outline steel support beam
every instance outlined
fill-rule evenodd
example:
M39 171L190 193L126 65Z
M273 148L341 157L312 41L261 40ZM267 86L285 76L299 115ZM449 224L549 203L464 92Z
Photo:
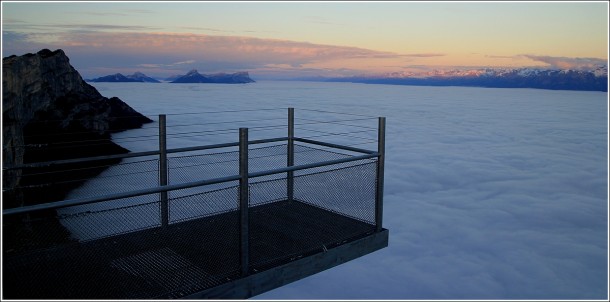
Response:
M240 220L240 258L241 276L244 277L249 274L249 212L249 194L248 171L248 128L239 128L239 173L240 177L239 188L239 198Z
M385 131L386 121L385 117L379 117L378 124L378 151L377 151L379 155L377 165L377 173L376 196L375 214L376 228L377 232L382 230L383 206L383 200L384 178L385 147Z
M287 166L291 168L294 164L294 108L288 108L288 135L287 158ZM294 171L287 171L287 200L291 202L294 198Z
M168 186L168 177L167 154L167 143L166 120L166 115L161 114L163 115L159 115L159 186ZM160 216L161 224L162 228L166 228L169 223L169 212L168 195L168 191L161 191L160 194Z

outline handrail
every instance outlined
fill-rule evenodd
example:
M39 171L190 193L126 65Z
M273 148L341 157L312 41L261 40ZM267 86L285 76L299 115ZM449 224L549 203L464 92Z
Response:
M136 157L156 155L161 154L158 150L156 151L150 151L138 152L123 154L109 155L92 157L80 158L61 160L41 162L31 163L14 166L7 167L3 167L2 170L11 170L29 168L40 167L44 167L62 164L78 163L82 162L102 160L109 159L118 159Z
M301 138L295 137L294 140L306 143L314 144L333 148L340 149L361 153L369 154L373 154L376 152L374 151L364 149L341 145L325 142L314 140L303 138Z
M239 142L232 143L227 143L211 145L201 146L188 147L180 148L168 149L166 153L177 153L182 152L197 151L211 149L219 148L232 147L239 146ZM275 138L256 140L248 141L248 145L254 144L258 144L274 142L283 141L287 141L289 137L279 137Z
M7 215L20 214L37 211L61 208L72 206L88 204L99 202L158 193L208 185L221 183L240 179L240 175L234 175L220 178L209 179L171 185L159 186L152 188L143 189L126 192L110 194L84 198L80 198L27 206L3 210L2 214ZM380 153L375 153L358 156L354 156L346 158L288 167L258 172L248 173L248 177L251 178L288 172L343 163L378 157Z
M161 193L161 199L163 204L163 195L170 191L232 181L245 177L251 178L281 173L288 173L288 180L294 171L349 162L377 157L381 160L383 159L383 148L374 151L298 137L294 137L294 109L289 108L288 121L288 136L248 141L242 141L240 129L240 142L236 142L179 148L166 149L165 115L160 115L159 141L160 145L159 150L102 156L51 161L24 164L10 167L3 167L3 170L9 170L86 162L100 160L129 158L160 155L160 181L159 186L125 192L117 193L38 204L3 210L3 215L8 215L74 206L138 196ZM162 179L166 172L163 167L163 160L167 158L167 154L231 147L240 147L240 158L247 154L247 146L244 152L244 146L275 142L288 141L288 150L287 166L282 168L243 174L211 179L206 179L173 185L169 185ZM364 154L357 156L351 155L345 158L294 166L294 141L322 146ZM286 192L290 198L293 190L289 180Z
M378 157L379 154L375 152L376 153L357 156L353 156L348 158L339 159L307 164L295 166L291 166L287 167L270 170L250 173L248 174L249 178L258 177L288 172L307 169L343 163L373 158Z
M72 206L82 205L125 198L153 194L163 192L214 184L237 180L239 179L239 175L235 176L231 176L206 180L202 180L191 182L172 185L159 186L152 188L143 189L125 192L82 198L73 199L21 207L3 210L3 215L22 214L24 213L37 211L62 208Z
M43 167L62 164L67 164L109 159L117 159L137 157L146 156L157 155L161 154L159 150L147 151L113 155L91 157L62 160L42 162L31 163L15 166L7 167L3 167L3 170L11 170L28 168L39 167ZM168 149L166 153L177 153L184 152L205 150L238 146L239 142L234 142L232 143L228 143L198 146L178 148ZM277 137L279 138L274 138L248 141L248 144L258 144L282 141L287 141L288 137Z

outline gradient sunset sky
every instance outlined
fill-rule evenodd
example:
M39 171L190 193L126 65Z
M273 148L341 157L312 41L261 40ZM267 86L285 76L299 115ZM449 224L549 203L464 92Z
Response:
M126 74L140 71L150 76L165 77L195 69L202 73L249 71L253 79L274 79L316 76L340 76L439 69L465 69L487 67L539 67L584 69L606 64L608 59L608 2L486 2L255 2L170 2L98 2L78 3L2 2L2 57L49 49L63 49L70 58L73 66L86 78L101 76L119 72Z

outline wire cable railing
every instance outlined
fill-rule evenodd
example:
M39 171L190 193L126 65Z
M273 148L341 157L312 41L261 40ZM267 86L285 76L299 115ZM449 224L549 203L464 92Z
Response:
M168 127L165 115L158 117L159 135L127 135L122 141L158 140L158 150L3 167L3 171L21 170L23 183L12 189L19 191L34 190L30 197L43 196L45 188L79 186L68 199L42 201L34 198L25 206L3 209L3 234L7 233L4 274L10 281L2 286L13 297L85 298L90 297L112 298L181 297L296 260L307 255L332 248L382 230L383 175L385 118L378 118L377 139L367 137L374 129L342 125L370 119L361 116L295 123L294 109L288 107L289 119L280 126L275 119L249 120L253 128L226 129L224 122ZM237 142L168 148L168 140L185 137L236 134L240 137ZM223 129L187 129L168 133L167 129L190 127L222 126ZM361 149L353 146L377 142L377 150ZM249 139L249 130L271 138ZM340 138L346 140L346 145L317 140L322 137L335 142ZM96 146L94 141L80 141L82 145Z
M41 150L46 148L59 149L65 149L63 146L67 145L80 144L81 147L93 147L107 144L111 140L118 143L126 143L148 141L152 141L158 138L158 134L153 134L113 138L81 139L83 140L73 139L63 140L57 141L57 139L49 140L49 138L59 138L93 133L91 131L75 131L71 132L55 133L41 135L39 134L30 134L24 135L26 142L30 139L40 138L40 137L48 139L42 142L35 142L11 146L14 148L34 148ZM311 112L330 113L334 115L356 116L363 118L358 118L327 120L319 120L301 117L297 117L296 120L305 121L294 124L297 126L323 124L331 124L375 130L375 127L365 126L347 122L363 121L374 118L367 115L360 114L308 109L303 109L303 111ZM254 122L266 122L280 120L279 118L268 118L264 119L254 119L210 122L166 125L167 128L193 127ZM238 129L233 128L179 132L173 132L169 131L168 136L173 137L180 138L232 133ZM231 110L208 112L176 113L166 114L173 116L205 114L211 114L260 111L278 111L277 107L267 109ZM253 130L270 129L280 129L287 126L284 122L283 124L248 127ZM45 121L30 122L32 123L57 122L61 122L61 120L49 120ZM112 132L119 132L125 130L132 130L129 128L122 129L113 129ZM138 117L134 116L117 117L120 118L127 118ZM80 118L73 121L86 120L86 118ZM150 129L151 127L144 126L143 129ZM147 116L153 120L154 118Z
M315 133L315 135L299 135L298 137L303 139L326 138L344 138L349 139L350 143L344 145L348 147L375 143L376 139L359 135L373 132L376 128L353 123L363 121L372 121L373 117L361 114L308 109L302 109L310 113L325 113L332 114L332 119L324 120L299 117L295 118L298 122L291 122L301 131ZM60 150L71 148L73 144L78 144L79 148L93 148L113 142L118 143L133 143L159 140L159 134L149 134L119 137L114 139L108 138L60 141L44 144L30 144L18 145L14 147L36 149L40 151L49 150ZM219 121L170 125L163 125L167 129L183 127L199 127L251 122L258 123L263 122L268 124L248 128L253 132L275 131L288 127L286 122L278 124L273 122L280 120L279 118L270 118L258 119ZM56 168L50 171L45 170L37 171L30 169L23 175L24 179L31 179L35 177L59 175L89 171L107 169L111 167L120 167L121 163L102 164L91 164L86 167L75 167L63 168L60 163L48 163ZM191 131L165 131L165 139L191 139L199 137L214 136L234 133L238 130L234 128L223 128L221 129L202 129ZM14 187L13 189L26 189L30 187L47 186L60 183L76 183L95 178L107 178L140 174L154 171L151 169L98 176L96 172L93 176L66 180L61 178L45 183L27 183L21 186ZM229 110L209 112L205 114L212 114L259 111L276 111L284 109L272 108L262 109ZM306 126L329 125L327 124L363 129L344 131L340 128L335 131L328 131L326 126L321 130ZM175 116L201 114L201 112L191 112L187 113L171 113L166 115ZM3 167L4 171L12 169L19 169L28 168L28 163L23 168L17 167ZM132 157L137 154L124 155L125 157L118 155L112 157L118 159ZM349 116L357 118L336 118L341 115ZM151 156L157 152L146 152L145 156ZM66 134L81 134L86 132L78 131ZM191 164L190 167L195 167L203 164ZM332 149L332 147L324 146L318 146L322 148ZM189 151L197 151L196 146ZM98 160L105 157L96 157ZM132 160L130 166L135 164Z
M44 167L43 163L36 163L13 167L2 166L4 171L12 169L25 169L22 178L26 181L21 185L10 188L3 188L3 191L12 190L26 190L30 188L50 187L54 185L71 183L76 184L93 179L117 178L155 172L155 169L148 168L136 171L107 173L103 175L94 172L114 167L118 171L123 164L134 168L139 162L147 162L151 160L133 161L126 163L119 163L97 164L93 161L84 167L62 167L61 161L47 163L55 168L53 170L37 170L33 167L39 164ZM348 138L350 143L343 146L350 147L375 143L376 139L353 134L364 134L376 131L374 127L353 124L353 122L370 120L374 119L366 115L307 109L303 111L329 113L333 114L333 118L329 120L323 120L303 118L294 118L303 122L292 123L296 126L309 126L333 124L363 130L340 131L327 131L305 127L299 127L298 130L317 134L314 135L299 135L300 139L329 138ZM112 139L108 138L98 139L74 140L63 141L45 144L27 144L14 146L18 148L27 148L41 150L59 150L71 148L74 144L78 144L79 148L93 148L113 142L118 143L133 143L159 140L159 134L148 134L144 135L120 137ZM264 122L273 124L250 127L253 132L275 131L288 127L286 122L279 124L272 122L281 120L277 118L265 119L260 118L235 121L224 121L170 125L164 125L165 128L169 128L207 126L251 122L257 123ZM221 129L206 129L191 131L165 132L165 139L190 139L198 137L214 136L234 133L238 130L234 128L223 128ZM275 108L271 109L233 110L208 112L208 114L229 113L249 111L276 111L280 109ZM136 157L139 154L127 154L123 156L119 154L111 157L116 159ZM65 175L73 174L78 175L86 172L92 172L86 177L75 177L66 179ZM203 114L198 112L196 113L176 113L166 114L173 116ZM336 115L356 116L358 118L337 119ZM212 163L185 165L190 168L214 164ZM34 181L38 178L44 179L54 178L55 174L59 177L46 182ZM296 154L314 152L314 150L303 150L294 152ZM253 160L267 158L275 155L265 155L258 157L254 157ZM334 147L320 145L319 147L328 151ZM154 152L144 152L143 156L150 156L158 153ZM216 164L225 163L235 160L218 161ZM73 132L67 134L81 134L86 132ZM198 151L195 145L190 151ZM99 160L105 158L101 156L93 159ZM81 160L86 162L86 158Z

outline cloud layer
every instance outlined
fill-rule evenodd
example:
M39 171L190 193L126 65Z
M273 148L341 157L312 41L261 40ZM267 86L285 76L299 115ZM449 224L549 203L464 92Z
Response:
M429 87L370 85L342 83L259 82L254 85L226 88L195 85L156 84L145 90L126 85L95 83L107 95L118 96L139 111L153 116L160 113L198 112L262 108L279 108L275 111L233 113L212 117L219 120L244 121L259 119L273 124L285 119L285 107L295 107L296 119L345 120L346 116L300 110L313 109L387 116L384 210L384 226L390 230L390 247L256 297L262 299L525 299L595 299L606 300L608 290L608 170L607 93L524 89L492 89L457 87ZM131 151L145 151L155 148L155 140L145 142L120 138L154 136L157 130L152 126L112 135ZM363 129L334 124L296 126L298 136L312 135L307 129L341 133ZM319 139L373 149L376 143L360 145L362 138L331 136ZM180 115L168 120L169 124L201 124L200 115ZM222 136L203 136L209 144L234 141L236 131ZM284 135L284 128L270 132L252 131L253 140ZM179 148L200 143L199 137L169 140ZM344 123L367 127L376 127L376 119ZM200 126L186 131L203 130L209 126ZM235 126L252 126L250 121ZM367 132L350 135L367 137Z
M558 69L564 69L587 70L592 70L601 65L607 65L609 61L605 60L596 58L580 58L558 57L549 56L527 55L521 55L535 61L542 62L548 64L551 68Z
M86 32L74 32L55 34L55 40L47 43L34 43L35 36L5 31L4 38L13 43L9 50L27 47L32 48L64 48L70 57L75 59L77 63L93 67L94 62L101 66L95 58L113 56L119 60L126 57L131 60L130 66L149 67L174 67L176 62L196 62L204 66L231 62L233 66L224 67L224 71L230 71L234 65L241 69L264 68L271 66L289 66L298 68L308 65L340 60L359 60L400 59L402 55L389 52L378 51L354 47L326 45L275 39L266 39L236 36L219 36L195 34L172 33ZM440 54L413 54L404 56L422 57L436 56ZM89 28L96 28L95 24Z
M302 78L322 76L334 77L408 71L413 68L404 66L424 66L424 69L438 68L442 69L459 67L450 63L455 59L450 54L440 52L400 53L345 46L319 44L295 41L230 35L231 31L208 28L196 28L200 30L216 31L225 35L207 35L203 34L154 32L162 29L149 26L90 24L76 27L70 24L42 25L26 25L13 20L8 24L33 31L29 33L7 30L3 31L4 49L5 55L35 52L43 48L64 49L77 69L87 77L103 76L109 73L142 71L153 76L164 77L194 68L208 72L228 72L248 70L258 78ZM604 59L559 57L536 55L523 55L505 56L472 54L469 62L492 66L514 66L532 61L541 67L544 63L548 68L590 70L607 63ZM477 68L476 65L463 68ZM183 65L176 62L188 62Z

